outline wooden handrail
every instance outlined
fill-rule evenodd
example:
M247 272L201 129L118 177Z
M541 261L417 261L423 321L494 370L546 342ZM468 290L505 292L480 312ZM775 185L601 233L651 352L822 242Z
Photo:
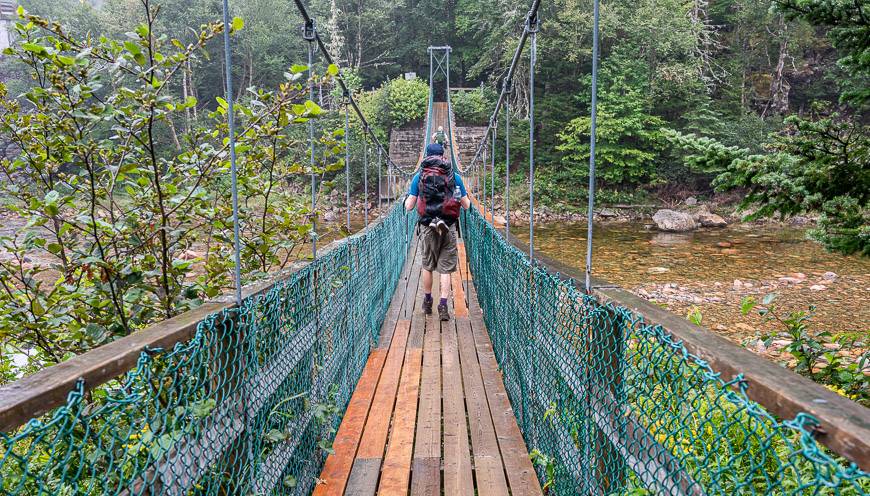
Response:
M870 472L870 410L810 380L753 353L702 326L698 326L619 287L597 278L593 278L593 295L602 303L609 303L629 309L642 318L646 325L659 325L676 340L681 341L687 350L706 362L712 369L728 380L740 374L749 386L746 395L779 419L792 419L800 412L809 413L821 423L815 432L815 438L834 452L852 461L864 471ZM572 281L577 288L583 288L585 275L579 270L536 252L534 259L564 279ZM528 253L528 245L511 234L509 242L524 252Z

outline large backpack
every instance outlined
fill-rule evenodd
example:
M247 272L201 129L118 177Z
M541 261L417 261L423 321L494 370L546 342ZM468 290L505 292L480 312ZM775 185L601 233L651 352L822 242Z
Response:
M460 200L454 197L454 193L457 186L454 177L454 173L450 164L439 157L429 156L421 163L421 167L417 208L421 224L428 225L431 220L436 217L441 218L450 226L458 219L461 206Z

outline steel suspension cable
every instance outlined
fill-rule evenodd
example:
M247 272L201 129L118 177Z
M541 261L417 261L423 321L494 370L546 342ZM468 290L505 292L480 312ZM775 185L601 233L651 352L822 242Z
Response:
M598 59L599 53L599 0L593 0L593 52L591 109L590 134L589 184L588 189L587 234L586 267L585 274L585 289L588 294L591 290L593 224L595 185L595 171L597 100Z
M534 179L535 165L534 143L535 135L534 104L534 76L537 54L537 50L536 37L538 28L537 23L537 17L533 17L528 20L528 25L526 29L530 32L530 57L529 80L529 255L532 266L534 266L534 227L535 183Z
M343 93L348 95L349 102L354 112L360 120L363 127L368 134L371 140L380 148L384 148L380 141L371 129L368 122L349 89L343 75L340 73L335 77ZM325 43L316 30L313 31L313 41L317 43L321 55L327 64L334 64L334 60L328 50ZM301 0L293 0L303 18L305 25L311 24L313 27L314 21ZM414 171L406 171L397 164L393 163L387 154L387 160L404 176L408 176L413 175ZM312 93L312 102L313 100L313 91Z
M311 233L312 245L312 255L313 259L317 259L317 229L316 206L316 198L317 194L316 187L315 158L315 130L313 118L308 120L309 135L310 164L311 172L311 215L312 229ZM308 19L303 27L303 37L308 43L308 63L309 85L309 100L314 101L314 69L313 65L314 53L314 43L316 36L316 29L313 19Z
M346 206L347 210L346 215L346 226L349 234L351 231L351 216L350 179L350 140L349 117L349 112L347 100L345 99L344 107L345 109L345 173L346 199Z
M509 102L506 102L505 107L505 151L506 155L505 160L506 169L505 176L505 193L504 197L505 207L505 237L510 240L510 106ZM509 79L505 79L505 87L510 90L511 83Z
M382 207L381 186L382 176L381 178L382 155L382 149L378 148L378 162L377 168L378 168L377 191L377 196L378 200L377 209L377 214L379 218L382 217Z
M493 120L498 118L494 115L490 120L490 126L492 130L492 146L491 169L491 187L490 196L491 206L490 210L493 224L495 223L494 214L495 216L495 167L496 151L497 129L497 124L493 124Z
M364 156L363 165L364 191L363 197L364 203L364 218L365 228L368 228L369 222L368 188L368 153L369 145L365 134L363 137L363 158Z
M239 216L237 160L235 142L234 95L232 84L232 63L230 39L230 33L231 23L229 17L229 11L228 0L224 0L222 5L223 11L224 30L223 37L224 45L226 85L225 85L228 116L228 137L230 153L231 173L231 187L234 237L234 276L236 304L240 307L242 302L241 289L240 235Z
M530 19L537 19L537 13L540 6L541 0L533 0L532 4L525 18L524 23L525 27L513 56L504 80L510 80L512 79L529 34L528 25ZM493 118L497 116L501 107L506 101L505 87L503 86L485 134L486 137L494 124ZM474 156L471 162L473 165L479 159L485 138L478 146Z

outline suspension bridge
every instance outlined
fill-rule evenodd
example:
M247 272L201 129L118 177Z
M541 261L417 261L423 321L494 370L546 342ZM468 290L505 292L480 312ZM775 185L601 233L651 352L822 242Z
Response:
M583 275L535 253L533 228L527 244L510 235L509 205L505 205L506 225L494 224L495 148L499 115L504 115L505 136L509 136L511 80L527 43L531 54L529 93L533 95L538 3L532 6L485 136L469 165L459 159L449 88L449 47L432 47L429 103L422 146L440 125L446 132L452 165L466 176L475 200L459 221L459 270L451 278L453 320L443 322L423 314L416 216L397 203L376 220L357 233L312 252L312 259L255 286L237 286L236 296L212 302L0 388L0 495L263 495L268 494L579 495L861 495L870 493L870 416L864 408L591 275L591 258ZM390 191L412 172L392 164L340 76L346 115L355 111L367 135L362 160L366 164L370 144L388 165L383 180ZM310 69L316 54L333 63L303 5L296 1L304 18ZM443 76L447 101L435 102L435 83ZM531 180L534 176L534 148L529 149ZM536 127L530 123L531 148Z

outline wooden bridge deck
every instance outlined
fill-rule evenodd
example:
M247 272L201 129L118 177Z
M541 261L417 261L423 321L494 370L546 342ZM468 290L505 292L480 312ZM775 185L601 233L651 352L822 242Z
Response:
M333 446L334 452L326 462L314 495L452 495L538 495L542 492L506 393L465 262L465 247L460 243L460 270L452 276L453 299L450 322L440 322L436 315L425 317L420 307L424 295L420 279L421 253L415 240L383 326L379 344L372 352L351 399ZM439 297L438 278L436 273L433 295Z

